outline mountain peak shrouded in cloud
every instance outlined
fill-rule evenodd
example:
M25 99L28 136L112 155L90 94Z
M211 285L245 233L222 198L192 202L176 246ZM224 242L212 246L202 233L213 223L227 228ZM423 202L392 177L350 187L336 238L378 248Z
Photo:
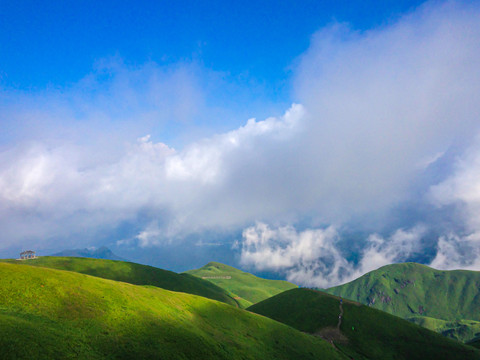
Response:
M116 60L100 68L69 88L31 93L2 89L0 114L13 140L0 143L0 251L15 248L20 242L51 249L63 238L62 248L78 247L84 244L116 243L118 247L154 248L185 242L185 248L192 246L192 235L210 232L243 234L234 244L240 263L260 271L277 271L295 283L325 286L343 282L386 263L409 260L424 254L423 260L439 268L480 268L480 225L475 217L479 204L478 187L480 112L480 13L478 5L458 2L430 2L388 24L360 32L343 23L330 25L313 34L309 49L299 57L292 73L294 103L284 114L235 124L227 131L228 117L239 117L251 103L260 108L244 84L228 83L231 79L194 62L161 66L153 62L135 68ZM363 238L357 241L347 236L353 223ZM238 90L237 101L223 99ZM216 125L208 130L202 127L210 121Z

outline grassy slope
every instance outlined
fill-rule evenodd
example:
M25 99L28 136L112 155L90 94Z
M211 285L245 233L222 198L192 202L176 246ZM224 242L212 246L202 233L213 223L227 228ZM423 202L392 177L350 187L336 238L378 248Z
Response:
M480 349L480 338L477 338L472 340L467 343L469 345L477 348Z
M154 287L137 286L66 271L4 263L0 263L0 358L5 359L217 359L338 359L344 358L327 343L316 338L274 321L225 304L189 294L172 292Z
M228 295L226 291L210 282L195 277L187 274L179 274L169 271L149 266L128 262L88 258L62 257L38 257L40 258L23 261L11 260L0 260L0 261L23 265L38 266L76 272L113 280L126 282L137 285L150 285L173 291L182 292L203 296L212 299L224 302L237 307L236 301Z
M479 335L480 335L480 322L472 320L457 320L449 321L432 318L424 316L417 316L410 318L406 319L426 328L433 331L440 333L445 336L463 341L463 339L472 339Z
M349 301L343 300L344 315L340 331L348 338L347 342L339 340L335 341L335 345L343 352L356 359L423 359L463 359L480 359L480 352L458 342L454 341L402 319L375 309ZM328 328L336 328L339 312L339 298L326 293L307 289L292 289L252 306L248 310L274 319L308 333L320 333Z
M423 265L411 263L389 265L369 273L349 283L325 290L332 294L345 297L404 318L417 318L423 316L436 319L445 320L445 322L437 322L436 326L441 323L439 329L448 336L464 341L472 338L471 334L475 335L478 324L467 320L480 321L480 272L455 270L456 271L439 271ZM433 321L426 319L424 323L433 323ZM452 327L448 328L447 323L451 323ZM463 327L471 328L459 331Z
M276 280L271 280L263 279L242 271L230 266L215 262L210 262L202 268L185 272L198 277L212 277L231 276L231 279L208 279L208 280L229 292L239 303L241 307L245 308L255 303L259 302L284 291L298 287L286 281Z

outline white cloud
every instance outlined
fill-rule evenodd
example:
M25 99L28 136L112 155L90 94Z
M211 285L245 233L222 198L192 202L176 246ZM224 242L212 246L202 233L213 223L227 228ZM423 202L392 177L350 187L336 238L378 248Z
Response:
M469 231L480 231L480 219L478 216L480 209L480 137L477 137L476 142L466 150L464 154L458 158L455 164L453 173L446 179L442 182L431 187L429 194L428 194L430 201L439 207L447 205L458 205L463 206L464 216L467 221Z
M433 196L441 208L460 201L466 205L472 235L478 229L474 215L478 208L476 150L470 146L479 130L480 56L480 16L478 6L453 2L428 4L392 24L360 33L338 24L315 33L309 50L301 57L294 73L297 102L283 115L260 121L252 120L229 131L217 131L175 149L168 139L188 139L193 133L171 135L172 125L187 124L191 132L211 120L223 130L232 113L208 104L220 97L208 97L203 88L220 75L186 63L166 68L151 63L134 70L117 63L103 65L72 88L30 95L8 90L2 93L0 119L12 138L0 134L0 248L22 243L49 244L74 237L90 245L100 232L105 239L122 223L133 223L136 233L130 236L142 246L152 246L204 230L247 230L245 248L245 262L266 269L289 269L290 279L323 285L344 281L372 267L407 258L421 237L416 221L385 239L375 235L368 237L359 263L354 266L338 251L336 227L347 226L352 219L374 227L390 216L391 209L412 199L427 205ZM466 143L464 170L460 165L453 176L434 189L427 200L412 191L418 181L434 186L438 179L425 179L425 171L444 159L450 147ZM260 224L293 224L302 222L314 228L327 224L325 228L298 232L292 227L271 229ZM440 255L448 248L440 243Z
M352 214L382 214L394 204L409 198L412 187L423 169L417 163L433 158L455 144L468 144L479 131L480 107L477 102L480 89L480 69L476 65L480 59L480 16L478 6L471 7L457 3L429 3L394 24L362 33L352 31L345 25L336 25L318 32L313 38L311 47L301 58L296 85L298 96L309 113L308 132L303 139L299 157L309 159L310 168L303 173L312 179L316 187L309 188L311 198L324 205L319 207L327 221L343 220Z
M242 263L245 265L254 265L257 270L280 270L286 268L290 268L302 264L306 265L312 263L322 256L338 258L338 253L333 245L337 235L336 230L332 227L325 229L309 230L299 233L291 226L283 227L276 229L272 229L264 223L257 223L255 227L249 227L243 231L242 254Z
M135 237L138 241L138 245L141 247L146 247L160 244L162 239L162 232L159 226L155 223L151 223L142 231Z
M357 262L349 261L343 253L339 244L341 239L339 233L332 227L321 229L308 229L301 231L289 226L273 228L263 223L257 223L257 225L244 229L242 241L237 244L241 252L241 263L260 271L278 271L284 273L288 280L301 285L321 287L328 287L347 282L379 267L396 262L405 261L414 252L419 250L419 243L426 230L424 226L420 225L408 230L398 229L387 240L377 234L373 234L369 236Z
M282 142L289 138L303 115L303 108L299 105L295 105L281 118L272 118L262 121L249 120L246 125L236 130L194 143L179 152L162 143L154 143L149 135L139 138L136 143L127 145L124 151L114 158L101 162L91 162L88 157L92 153L76 146L67 144L50 148L44 145L32 145L6 151L0 155L0 189L1 209L4 216L1 221L6 228L13 227L1 244L6 246L27 236L24 232L15 232L14 226L24 226L31 223L31 212L37 215L38 224L28 232L28 236L47 237L55 237L84 232L86 227L94 232L97 228L114 227L121 222L134 219L141 210L152 213L149 226L136 237L142 247L160 244L159 234L164 242L176 236L213 226L222 226L227 222L241 222L251 220L246 209L229 219L231 206L235 206L235 202L221 201L217 204L211 203L215 197L219 200L222 191L229 192L227 177L231 159L257 142L267 141ZM255 207L255 203L249 203L249 207Z
M405 261L414 253L421 250L421 246L420 242L426 231L425 225L417 225L409 230L398 229L387 239L382 238L379 234L373 234L368 237L367 245L362 252L362 256L357 269L349 278L352 279L383 266L393 263Z
M453 173L442 182L431 187L429 193L429 200L440 209L450 206L451 211L455 211L457 221L464 226L461 235L453 232L441 236L437 245L437 255L430 265L440 269L461 269L480 270L480 219L478 215L480 211L480 138L477 138L475 143L465 151L463 155L457 159Z
M461 236L454 234L445 235L440 237L437 246L437 252L435 257L429 265L437 269L448 270L462 269L469 270L480 271L480 237L479 233L474 233L468 236Z

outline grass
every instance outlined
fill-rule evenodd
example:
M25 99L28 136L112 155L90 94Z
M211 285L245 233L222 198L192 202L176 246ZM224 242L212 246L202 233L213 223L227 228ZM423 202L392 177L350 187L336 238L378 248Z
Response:
M137 285L150 285L173 291L182 292L193 294L224 302L237 307L237 302L223 289L211 283L188 274L179 274L169 271L149 266L129 262L88 258L64 257L40 257L36 259L21 261L9 259L0 261L14 264L44 267L75 272Z
M413 318L416 322L429 328L437 330L447 336L463 341L471 339L479 329L480 314L478 310L480 306L480 272L459 270L451 271L442 271L433 269L427 266L414 263L405 263L389 265L368 273L352 282L325 290L330 293L350 299L407 319ZM420 321L419 317L426 317L431 318Z
M200 278L205 277L211 282L227 291L239 303L240 307L245 308L287 290L298 287L286 281L276 280L271 280L263 279L242 271L233 267L216 262L210 262L202 268L185 272Z
M477 348L480 349L480 337L476 338L472 340L467 343L469 345Z
M384 312L347 300L343 301L344 314L339 333L335 334L339 312L339 298L323 292L307 289L292 289L252 306L248 310L271 318L284 323L304 332L320 335L325 334L330 334L335 346L349 356L355 359L450 359L480 359L480 352L458 342L447 338L407 321Z
M0 263L0 359L319 359L347 359L341 353L336 351L326 342L269 319L226 304L190 294L173 292L151 286L139 286L66 271L7 263Z
M432 318L424 316L415 316L417 317L407 318L407 320L413 322L430 330L435 331L445 336L462 341L465 339L472 339L476 337L480 336L480 322L472 320L457 320L449 321Z

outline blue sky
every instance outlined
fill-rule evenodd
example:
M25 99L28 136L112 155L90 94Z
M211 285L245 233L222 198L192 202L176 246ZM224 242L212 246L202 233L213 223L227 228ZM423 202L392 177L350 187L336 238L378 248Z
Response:
M217 74L213 87L208 93L206 101L214 106L229 109L219 114L214 114L206 120L199 114L190 115L190 121L200 126L188 140L241 125L249 117L263 118L274 115L280 115L291 102L298 101L292 86L292 72L301 54L308 49L311 36L319 29L334 22L346 23L358 32L374 27L386 25L419 5L422 1L374 1L350 2L324 1L273 1L236 3L220 1L131 2L127 1L104 2L92 1L77 2L73 1L39 3L34 1L2 2L0 12L0 61L0 83L3 87L31 93L38 93L48 89L66 90L70 88L112 59L131 69L154 63L167 69L189 62L202 70L195 75L201 78L199 86L205 87L213 81L209 77L205 79L203 72L213 71ZM190 132L171 124L167 128L149 129L154 136L184 146L184 139L177 139Z
M415 260L440 268L480 269L480 224L476 215L480 209L480 101L480 6L474 1L427 1L297 2L275 1L243 3L219 2L82 2L21 2L0 4L0 228L0 256L12 256L29 247L46 254L69 248L107 245L125 258L179 271L202 265L215 259L256 272L266 272L304 285L323 286L338 284L387 263Z
M116 72L133 71L152 65L165 73L186 67L190 77L189 87L203 88L201 99L193 99L210 109L186 114L166 115L170 119L139 127L138 138L143 132L151 134L153 139L168 142L178 148L195 139L236 128L252 117L260 119L281 115L292 102L299 102L293 83L300 56L309 48L311 38L316 31L334 23L344 23L354 31L362 32L372 28L386 26L420 5L423 1L366 1L350 2L324 1L273 1L236 3L220 1L131 2L127 1L103 2L96 1L39 3L34 1L0 3L0 76L0 85L9 92L3 96L6 102L23 101L17 94L8 99L8 95L14 92L31 95L65 94L63 101L71 102L69 93L76 91L88 96L109 92L112 78ZM0 142L17 142L25 137L15 128L0 135ZM96 84L83 89L81 83L92 76ZM113 114L110 121L121 123L118 114ZM138 82L146 81L152 74L145 74ZM49 100L39 100L42 105L48 105ZM79 118L83 116L80 110L75 109ZM138 94L145 90L136 88Z
M140 65L150 61L168 64L194 59L210 69L226 72L235 76L250 78L282 91L290 68L295 59L308 48L311 34L332 21L349 23L354 29L363 30L389 23L421 3L421 1L365 1L351 2L325 1L262 1L258 2L186 1L131 2L127 1L54 1L43 3L32 1L2 2L0 10L1 22L0 34L2 81L4 85L33 90L53 86L64 86L79 80L92 70L92 65L100 59L119 55L126 64Z

